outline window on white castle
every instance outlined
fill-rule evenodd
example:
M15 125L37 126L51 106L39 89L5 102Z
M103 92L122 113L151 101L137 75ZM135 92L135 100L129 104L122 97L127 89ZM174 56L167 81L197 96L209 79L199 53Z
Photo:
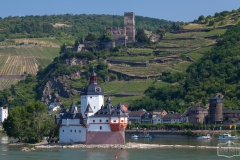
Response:
M102 126L100 126L100 130L102 130Z
M99 121L100 122L102 122L101 118Z
M90 97L91 99L93 98L91 97Z
M108 120L105 121L108 122Z
M69 131L72 132L72 130Z
M95 120L92 121L95 122Z
M79 130L79 133L81 133L81 130Z
M76 129L75 132L76 134Z
M63 132L65 131L63 130L62 130Z

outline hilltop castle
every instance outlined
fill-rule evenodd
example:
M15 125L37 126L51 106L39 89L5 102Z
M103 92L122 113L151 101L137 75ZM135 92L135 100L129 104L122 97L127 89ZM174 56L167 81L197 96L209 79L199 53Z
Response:
M68 50L72 50L78 52L85 51L89 49L88 45L90 45L90 46L94 44L95 45L102 49L108 49L113 48L117 46L124 46L124 48L127 44L131 44L135 43L135 32L136 34L135 27L135 16L134 12L125 12L124 15L124 26L122 27L112 27L106 28L106 31L112 34L113 40L112 42L89 42L85 41L85 39L82 40L82 44L78 42L75 47L71 46L68 46L65 42L65 52Z
M135 16L134 12L125 12L124 15L124 27L113 27L107 28L107 32L111 33L114 40L116 44L116 45L125 46L130 43L130 44L135 42Z

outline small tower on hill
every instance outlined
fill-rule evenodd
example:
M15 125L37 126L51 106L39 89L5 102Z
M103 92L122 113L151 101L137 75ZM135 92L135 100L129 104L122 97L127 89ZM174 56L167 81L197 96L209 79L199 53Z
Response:
M212 124L221 124L223 120L222 109L222 104L223 100L220 95L215 94L212 98L209 99L209 123Z
M135 41L135 16L134 12L125 12L124 15L124 26L126 29L127 43L134 43Z

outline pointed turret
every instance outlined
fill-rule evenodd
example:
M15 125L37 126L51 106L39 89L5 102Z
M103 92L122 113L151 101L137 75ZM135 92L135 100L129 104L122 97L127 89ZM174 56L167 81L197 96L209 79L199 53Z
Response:
M94 67L93 70L90 76L90 83L98 84L97 83L97 75L94 71Z
M93 113L93 111L90 105L89 103L84 113Z
M93 111L89 103L88 104L88 105L84 113L88 118L90 116L93 115Z
M73 114L78 112L77 108L73 100L70 108L68 112L69 113Z
M110 104L111 102L110 96L109 95L106 101L106 104Z

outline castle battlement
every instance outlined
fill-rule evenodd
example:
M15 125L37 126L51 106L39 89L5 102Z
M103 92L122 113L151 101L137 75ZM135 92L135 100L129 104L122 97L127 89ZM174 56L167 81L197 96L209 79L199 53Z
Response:
M134 12L124 12L124 16L133 16L131 17L135 16Z

